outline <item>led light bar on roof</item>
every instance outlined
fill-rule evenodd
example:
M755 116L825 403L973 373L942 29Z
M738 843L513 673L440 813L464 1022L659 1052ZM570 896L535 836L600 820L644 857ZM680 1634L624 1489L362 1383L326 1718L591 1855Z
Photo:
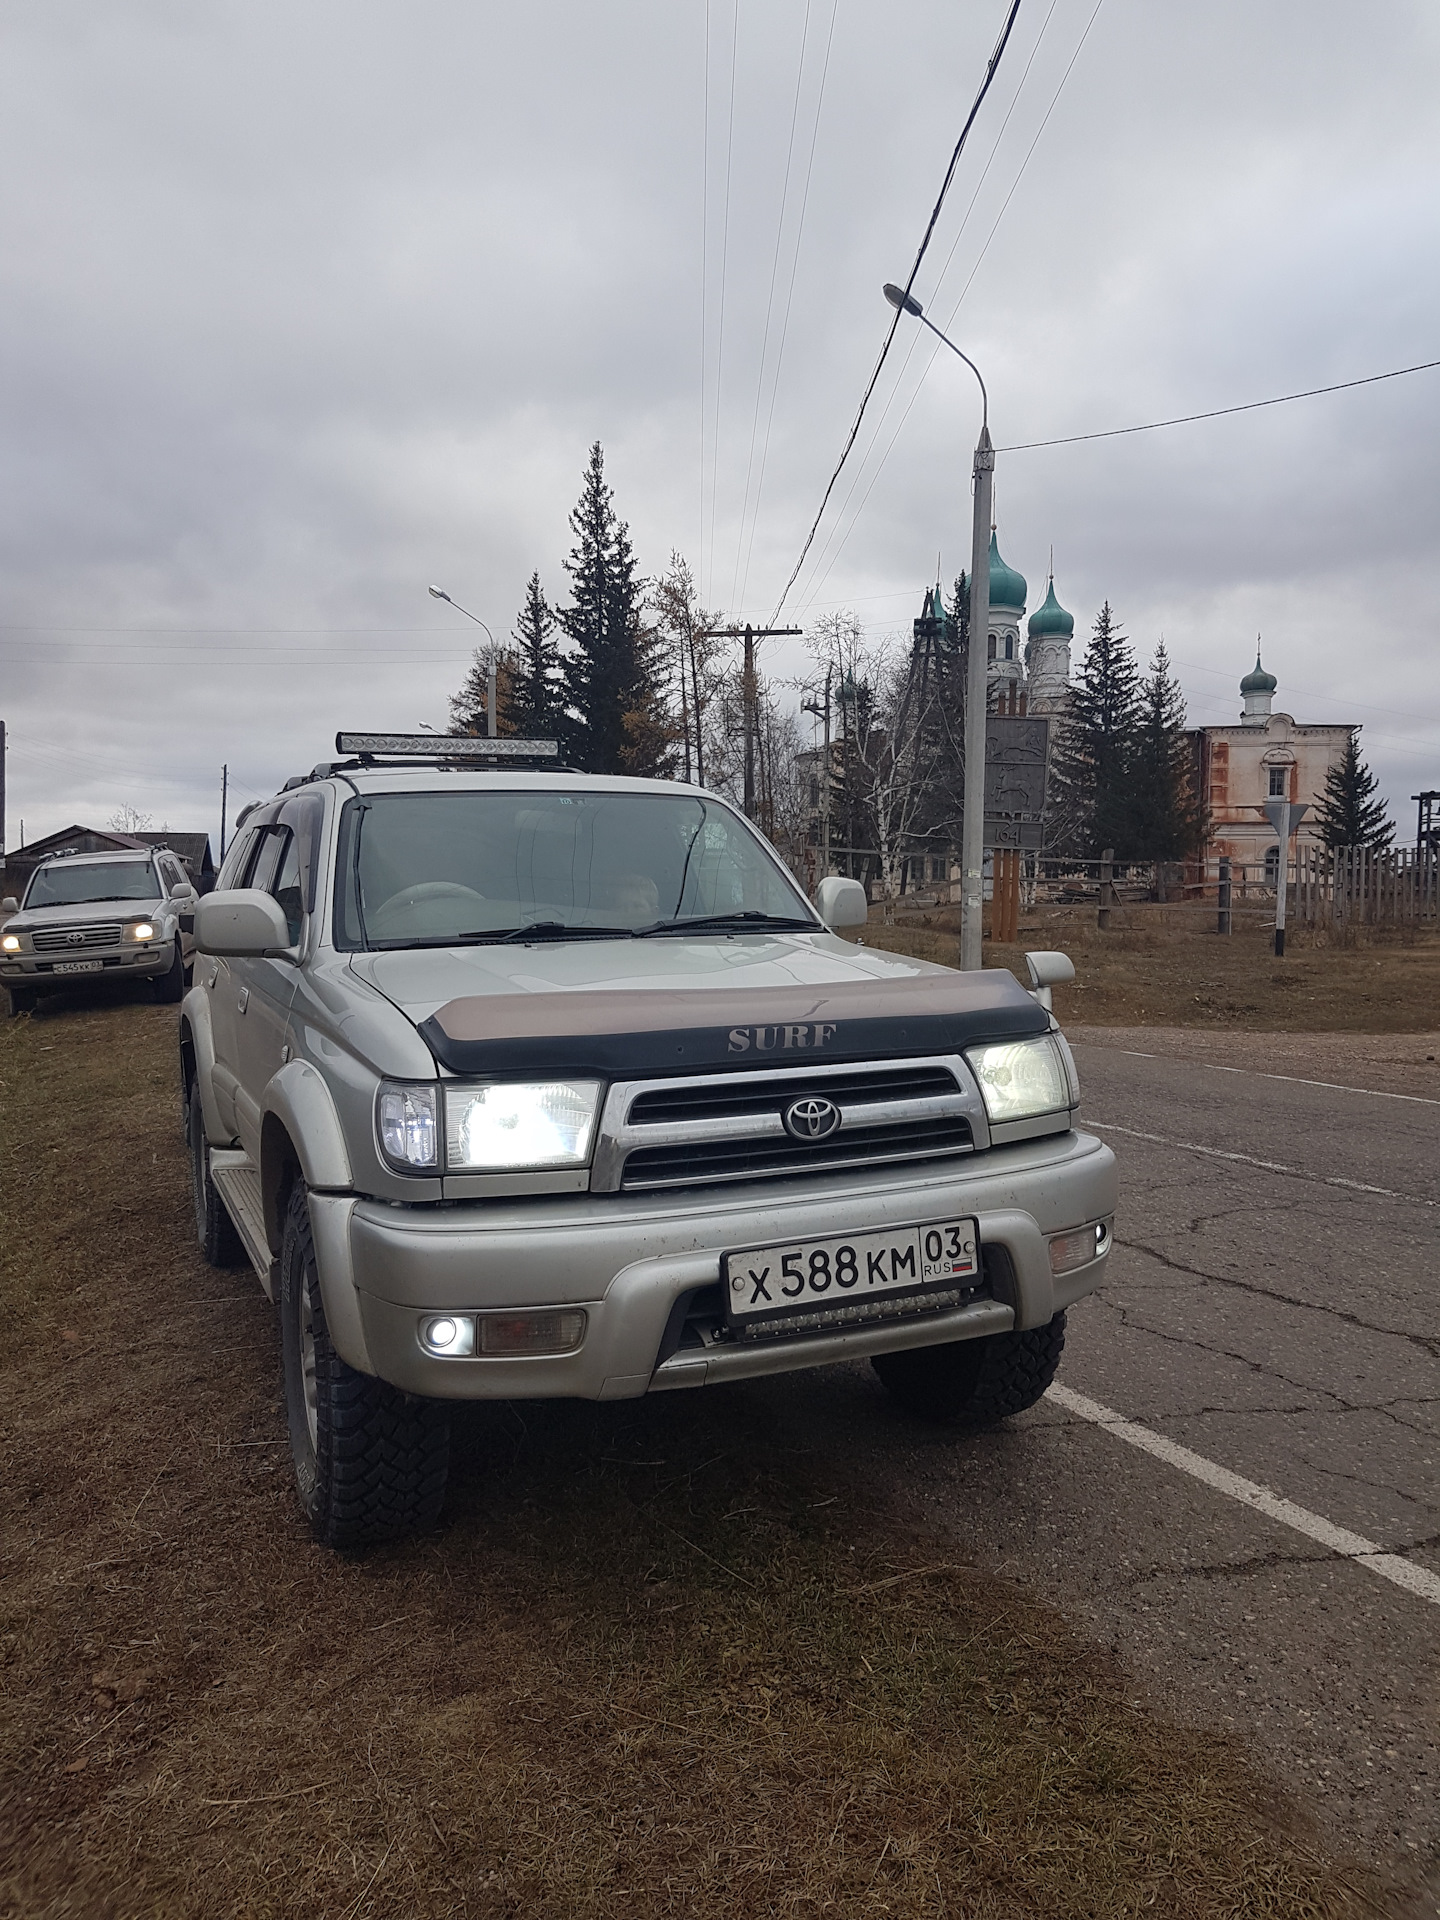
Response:
M558 744L553 740L530 740L504 736L493 739L475 736L443 736L432 734L377 734L340 732L335 737L336 752L346 754L434 759L549 759L558 757Z

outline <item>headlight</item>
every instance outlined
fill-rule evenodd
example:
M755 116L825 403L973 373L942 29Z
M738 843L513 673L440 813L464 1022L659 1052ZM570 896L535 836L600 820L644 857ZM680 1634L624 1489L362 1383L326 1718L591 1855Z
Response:
M148 941L154 938L156 930L151 922L142 920L127 926L125 931L128 938L139 941Z
M414 1086L383 1086L377 1097L377 1126L382 1152L391 1164L402 1170L436 1169L438 1165L437 1090L433 1085Z
M7 953L16 953L20 951L21 945L20 938L12 934L6 934L0 940L0 949Z
M494 1084L480 1087L447 1085L444 1093L448 1170L535 1170L583 1166L587 1162L601 1085L597 1081Z
M1062 1056L1049 1035L1034 1039L979 1047L967 1051L967 1059L978 1080L989 1120L995 1123L1031 1118L1069 1108L1071 1101L1070 1083Z

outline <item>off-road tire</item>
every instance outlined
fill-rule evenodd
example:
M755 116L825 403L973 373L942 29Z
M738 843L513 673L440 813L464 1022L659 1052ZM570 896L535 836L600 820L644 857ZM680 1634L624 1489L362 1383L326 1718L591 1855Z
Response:
M285 1402L300 1501L316 1537L331 1548L355 1550L433 1527L441 1512L448 1469L451 1410L443 1403L417 1398L347 1366L330 1343L319 1286L306 1188L297 1179L286 1211L280 1266L280 1305ZM307 1399L306 1368L314 1381Z
M155 1000L164 1004L176 1004L183 999L187 986L186 974L182 951L177 936L172 964L165 974L154 978L152 988Z
M12 988L8 990L9 1014L11 1018L17 1018L34 1010L38 999L38 994L34 989Z
M987 1426L1031 1407L1042 1397L1056 1376L1064 1345L1066 1316L1062 1311L1043 1327L874 1356L871 1365L886 1387L907 1410L925 1419L976 1426Z
M232 1268L245 1262L248 1258L243 1242L215 1186L209 1164L209 1153L198 1081L191 1082L186 1105L186 1135L190 1159L192 1194L198 1245L206 1262L216 1268Z

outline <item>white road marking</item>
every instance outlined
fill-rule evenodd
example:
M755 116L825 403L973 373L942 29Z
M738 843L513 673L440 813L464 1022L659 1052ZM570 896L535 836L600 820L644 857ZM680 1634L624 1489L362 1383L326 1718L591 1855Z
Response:
M1239 1163L1355 1192L1385 1197L1433 1208L1440 1204L1435 1200L1352 1180L1336 1175L1327 1175L1242 1153L1177 1140L1113 1123L1102 1123L1086 1117L1082 1122L1083 1126L1097 1130L1115 1132L1150 1143L1225 1161Z
M1169 1063L1192 1068L1256 1077L1373 1097L1440 1106L1440 1098L1408 1095L1380 1090L1358 1088L1301 1077L1239 1068L1215 1063L1183 1059L1175 1056L1163 1056L1131 1049L1116 1049L1126 1056L1149 1059L1167 1059ZM1072 1044L1081 1046L1098 1044L1091 1042L1077 1042Z
M1440 1576L1344 1528L1207 1459L1107 1407L1065 1387L1052 1384L1046 1396L1060 1406L1221 1493L1366 1568L1422 1599L1440 1606Z

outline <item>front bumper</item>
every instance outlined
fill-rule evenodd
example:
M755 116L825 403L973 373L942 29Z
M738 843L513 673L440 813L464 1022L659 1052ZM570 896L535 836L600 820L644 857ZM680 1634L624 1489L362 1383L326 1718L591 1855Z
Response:
M1047 1236L1114 1215L1116 1184L1114 1155L1094 1136L1072 1132L1000 1148L903 1178L879 1170L833 1183L791 1181L718 1194L574 1196L416 1208L312 1192L311 1207L322 1288L332 1335L346 1360L411 1392L437 1398L630 1398L651 1391L825 1364L880 1352L1039 1325L1101 1283L1108 1253L1057 1280L1051 1274ZM674 1305L680 1297L716 1283L725 1249L845 1234L952 1214L978 1216L982 1245L1007 1252L1005 1297L981 1297L949 1311L837 1331L680 1351L656 1364ZM588 1314L587 1336L577 1352L553 1357L436 1357L420 1346L419 1323L430 1313L582 1305Z
M100 969L77 974L57 973L57 967L66 964L65 955L38 955L28 952L0 957L0 986L26 988L52 988L59 990L73 983L106 979L148 978L165 975L174 963L175 941L161 939L144 944L77 953L73 959L83 962L101 961Z

